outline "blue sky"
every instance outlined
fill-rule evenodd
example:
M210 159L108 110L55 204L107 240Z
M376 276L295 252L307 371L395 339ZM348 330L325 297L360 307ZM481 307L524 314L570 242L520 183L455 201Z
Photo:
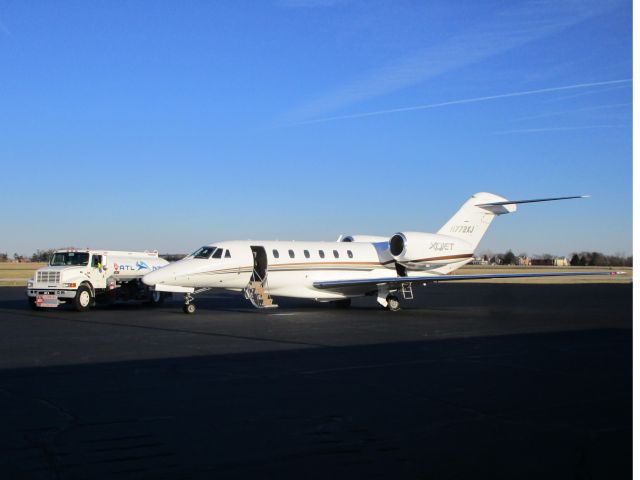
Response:
M631 1L562 1L504 2L281 0L259 2L67 1L13 1L0 3L0 163L2 173L0 251L29 254L35 250L68 245L116 249L158 249L164 252L188 252L205 243L225 239L335 239L340 233L389 235L402 230L436 231L473 192L488 191L516 199L589 193L591 199L522 206L517 214L498 218L479 247L483 250L566 254L576 250L632 253Z

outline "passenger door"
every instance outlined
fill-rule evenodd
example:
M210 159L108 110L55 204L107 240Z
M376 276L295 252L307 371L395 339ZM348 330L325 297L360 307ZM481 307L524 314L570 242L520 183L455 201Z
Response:
M95 288L106 288L106 279L107 275L106 270L106 257L102 255L97 254L93 254L91 258L91 277L93 284Z
M251 280L256 281L254 280L263 281L266 277L267 273L268 263L266 252L264 247L260 246L251 246L252 253L253 259L253 272Z

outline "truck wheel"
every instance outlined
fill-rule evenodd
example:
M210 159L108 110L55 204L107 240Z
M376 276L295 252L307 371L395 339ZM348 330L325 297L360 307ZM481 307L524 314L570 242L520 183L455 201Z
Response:
M165 298L162 292L156 291L151 291L150 294L149 299L149 303L153 306L159 306L163 304Z
M388 310L392 311L396 311L400 310L400 303L397 297L393 295L389 295L387 298L388 307L387 305Z
M91 291L89 287L85 285L81 285L77 290L76 295L74 299L74 303L76 310L80 312L87 311L90 307L92 302Z
M188 303L190 304L185 304L183 307L183 311L184 313L191 314L195 313L196 309L196 307L194 303Z

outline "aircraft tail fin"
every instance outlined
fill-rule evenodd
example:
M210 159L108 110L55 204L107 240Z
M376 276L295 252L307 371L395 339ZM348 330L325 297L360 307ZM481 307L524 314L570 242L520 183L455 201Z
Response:
M437 233L459 238L469 243L474 251L482 239L491 223L496 216L516 212L517 204L532 203L580 198L587 198L587 195L560 197L511 201L497 195L485 192L478 192L466 201L454 215Z

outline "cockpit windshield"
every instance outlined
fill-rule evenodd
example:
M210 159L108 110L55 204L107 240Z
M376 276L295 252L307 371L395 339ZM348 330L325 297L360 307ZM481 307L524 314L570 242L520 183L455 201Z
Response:
M204 246L199 249L192 254L193 258L203 259L207 259L211 257L212 254L216 249L217 251L217 247L213 246Z
M85 252L55 252L52 257L49 264L51 266L87 266L89 259L89 253Z

